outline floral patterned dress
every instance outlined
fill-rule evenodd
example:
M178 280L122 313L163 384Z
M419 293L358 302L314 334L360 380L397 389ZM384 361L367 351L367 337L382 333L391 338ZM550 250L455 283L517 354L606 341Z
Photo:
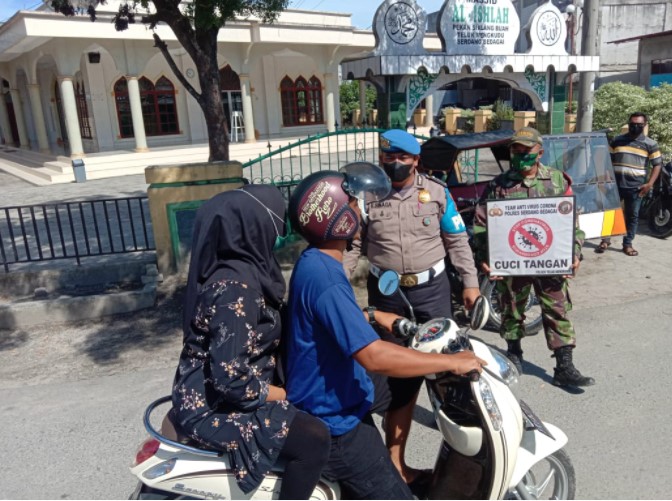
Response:
M266 303L260 293L239 282L224 279L204 287L198 296L195 315L185 339L173 388L173 412L177 422L187 434L203 445L228 452L240 488L246 493L257 487L276 460L297 410L286 401L266 402L276 363L276 355L281 333L280 313Z

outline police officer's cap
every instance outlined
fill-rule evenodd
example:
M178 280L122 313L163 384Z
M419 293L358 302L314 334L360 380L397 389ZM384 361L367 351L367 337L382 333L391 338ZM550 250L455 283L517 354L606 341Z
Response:
M387 153L401 153L403 152L414 155L419 155L421 150L418 142L414 136L402 130L396 129L389 130L382 134L380 138L380 151Z

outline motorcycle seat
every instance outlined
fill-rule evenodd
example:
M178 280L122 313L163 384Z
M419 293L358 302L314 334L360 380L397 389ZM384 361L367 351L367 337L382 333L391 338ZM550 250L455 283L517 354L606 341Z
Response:
M203 450L221 452L218 449L209 447L192 439L181 430L181 426L174 421L172 409L166 413L162 422L160 431L161 435L167 439L184 445Z

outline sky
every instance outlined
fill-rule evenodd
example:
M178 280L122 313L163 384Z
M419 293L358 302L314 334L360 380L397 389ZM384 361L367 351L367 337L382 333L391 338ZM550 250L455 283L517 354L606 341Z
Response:
M309 10L317 10L352 13L352 25L361 28L370 28L375 11L382 1L372 0L291 0L290 8L297 8ZM0 0L0 21L5 21L17 11L22 9L29 10L40 4L40 0ZM428 13L436 11L442 6L444 0L418 0L419 5Z

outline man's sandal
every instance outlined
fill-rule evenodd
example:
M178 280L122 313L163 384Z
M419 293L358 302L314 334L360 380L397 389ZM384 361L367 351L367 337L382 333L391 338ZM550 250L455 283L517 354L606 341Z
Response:
M623 252L628 256L633 256L631 257L638 256L638 251L631 247L623 247Z
M610 242L602 241L597 247L594 252L600 254L604 253L606 250L611 244Z

